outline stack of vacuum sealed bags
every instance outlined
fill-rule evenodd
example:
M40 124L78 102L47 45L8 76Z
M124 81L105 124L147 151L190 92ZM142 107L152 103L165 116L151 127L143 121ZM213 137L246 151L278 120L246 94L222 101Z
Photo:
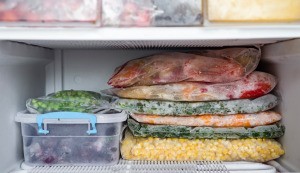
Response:
M284 154L282 147L274 138L281 137L284 133L284 126L277 122L281 120L281 115L276 112L270 110L278 104L278 98L274 95L268 94L276 85L276 80L274 76L264 72L254 71L259 63L261 53L258 47L242 47L240 48L228 48L181 52L167 52L133 60L116 69L115 73L108 83L115 88L108 90L120 98L113 104L115 108L127 110L131 116L128 120L128 126L131 131L127 130L121 146L121 154L124 159L135 160L204 160L235 161L242 160L263 162L277 158Z

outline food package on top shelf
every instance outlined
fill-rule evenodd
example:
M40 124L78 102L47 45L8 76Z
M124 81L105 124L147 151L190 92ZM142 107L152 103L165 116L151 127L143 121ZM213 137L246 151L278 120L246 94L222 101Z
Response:
M102 0L102 4L103 8L102 13L102 20L104 26L183 26L202 25L202 0L178 0L170 2L169 0L106 0Z
M43 97L28 99L26 103L27 110L31 113L44 113L64 111L94 113L108 106L111 101L109 97L105 97L98 93L90 91L70 90L66 90L64 91L60 91Z
M166 116L155 115L135 114L131 114L132 118L141 123L153 124L172 125L188 126L205 127L252 127L266 125L274 123L281 120L281 115L273 111L265 111L267 112L262 112L250 114L244 114L222 115L215 115L211 114L195 116Z
M135 86L150 85L165 84L185 81L221 83L235 81L241 79L253 71L259 63L261 52L259 48L224 48L226 49L208 50L198 51L182 53L178 52L170 52L162 53L129 61L116 69L114 74L109 81L108 84L115 87L124 87Z
M257 138L277 138L283 136L285 130L284 126L278 123L278 124L269 125L252 127L248 128L242 127L216 127L218 128L210 127L192 127L188 126L166 125L159 125L145 124L139 123L132 119L128 119L128 126L134 136L141 137L148 137L171 138L176 138L199 139L234 139Z
M58 25L63 25L70 22L95 24L100 18L100 5L98 0L74 0L70 1L64 0L49 0L45 1L37 0L4 0L0 2L0 21L5 22L23 22L22 24L26 25L32 23L38 23L38 25L42 25L49 24L54 22L61 23Z
M240 80L232 82L226 83L213 83L215 84L196 82L181 82L161 85L143 86L135 86L124 88L115 88L111 89L113 93L120 97L124 98L143 99L165 100L174 101L205 101L224 100L237 99L250 98L254 98L259 97L268 93L274 88L276 84L276 80L274 76L267 73L255 71L244 78Z
M164 116L168 115L173 116L188 116L197 115L212 114L229 115L227 114L255 113L268 110L273 108L277 105L279 101L277 97L271 94L266 95L255 99L245 99L222 101L194 102L178 102L166 101L148 100L126 99L121 98L117 99L113 104L112 102L112 107L116 109L123 109L128 111L132 113L141 114L152 114Z
M146 138L134 137L128 130L125 134L125 138L121 145L121 154L123 159L132 160L162 160L193 161L197 160L202 161L247 161L264 162L278 158L285 153L281 145L276 141L272 139L196 139L192 140L188 139L170 138L163 139L150 137Z
M208 0L208 17L209 21L214 22L287 22L300 21L300 1L298 0L247 0L226 0L222 1L218 0Z

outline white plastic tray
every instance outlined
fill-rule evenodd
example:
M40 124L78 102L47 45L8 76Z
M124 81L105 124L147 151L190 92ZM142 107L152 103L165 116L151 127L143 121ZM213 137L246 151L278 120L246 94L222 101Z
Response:
M110 173L207 173L211 172L218 173L276 173L276 169L271 166L259 163L249 162L221 162L215 161L211 162L207 161L185 161L181 162L177 161L132 161L120 160L119 164L114 166L53 166L49 166L31 167L24 164L20 167L24 170L11 172L12 173L97 173L101 172Z

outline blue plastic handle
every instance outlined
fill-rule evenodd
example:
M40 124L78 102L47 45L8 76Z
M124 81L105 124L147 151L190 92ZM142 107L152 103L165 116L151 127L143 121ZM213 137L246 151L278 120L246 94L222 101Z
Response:
M96 134L97 132L96 126L97 118L95 115L86 113L72 112L51 112L53 113L49 113L38 115L36 118L36 119L38 126L38 133L41 134L45 134L45 135L49 133L49 130L44 130L42 126L44 120L47 119L88 119L92 127L92 129L88 129L87 133L90 135L91 134Z

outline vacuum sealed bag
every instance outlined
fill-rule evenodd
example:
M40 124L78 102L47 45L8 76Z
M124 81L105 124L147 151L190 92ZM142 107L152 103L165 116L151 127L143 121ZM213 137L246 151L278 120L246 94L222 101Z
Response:
M193 115L216 114L224 115L233 114L246 114L255 113L268 110L273 108L277 105L279 101L277 97L271 94L266 95L255 99L245 99L222 101L196 102L178 102L166 101L148 100L126 99L119 98L112 104L113 108L118 109L123 109L128 111L132 113L141 114L152 114L166 116L166 115L175 116L189 116Z
M162 85L142 86L135 86L124 88L115 88L111 89L113 93L120 97L124 98L143 99L165 100L176 101L202 101L225 100L235 99L250 98L254 98L259 97L268 93L276 86L276 80L274 76L267 73L255 71L244 78L240 80L228 83L221 83L213 84L197 82L181 82Z
M79 112L94 113L102 109L109 104L109 98L104 98L101 94L91 91L67 90L65 91L61 91L51 94L48 95L44 97L34 98L27 100L26 105L27 108L30 113L40 113L57 112L62 111Z
M132 160L165 160L188 161L245 161L264 162L278 158L285 153L281 145L276 141L272 139L196 139L192 140L188 139L170 138L163 139L150 137L146 138L134 137L130 132L126 132L125 138L121 144L121 152L123 159Z
M183 53L177 52L168 52L154 55L129 61L115 70L115 73L109 81L108 84L115 87L126 87L133 86L152 85L163 84L186 81L208 82L212 82L216 83L236 81L244 77L253 71L259 63L261 52L259 48L226 48L228 49L206 50Z
M180 0L172 1L172 3L168 0L109 0L102 0L103 9L102 12L103 25L106 26L193 26L198 25L199 27L202 23L202 0Z
M10 25L14 22L22 26L24 25L27 26L43 26L47 25L54 26L79 26L84 23L94 25L100 20L100 11L101 7L98 0L74 0L70 1L66 0L49 0L45 1L39 0L0 0L0 21L5 23L5 25Z
M265 111L267 112L262 112L250 114L244 114L222 115L213 115L213 114L194 116L165 116L155 115L135 114L131 114L132 118L141 123L153 124L172 125L188 126L205 127L252 127L266 125L274 123L281 120L281 115L275 112L271 111Z
M208 20L212 22L243 22L247 23L252 22L263 22L267 23L274 22L300 22L300 0L252 0L248 1L242 0L227 0L223 1L217 0L207 0L208 9L207 10Z
M138 123L132 119L128 119L128 126L134 136L141 137L148 137L171 138L176 138L199 139L234 139L257 138L277 138L283 136L285 130L284 126L280 124L276 124L263 126L252 127L248 128L242 127L229 127L225 128L220 127L216 128L212 127L192 127L188 126L166 125L155 125Z

